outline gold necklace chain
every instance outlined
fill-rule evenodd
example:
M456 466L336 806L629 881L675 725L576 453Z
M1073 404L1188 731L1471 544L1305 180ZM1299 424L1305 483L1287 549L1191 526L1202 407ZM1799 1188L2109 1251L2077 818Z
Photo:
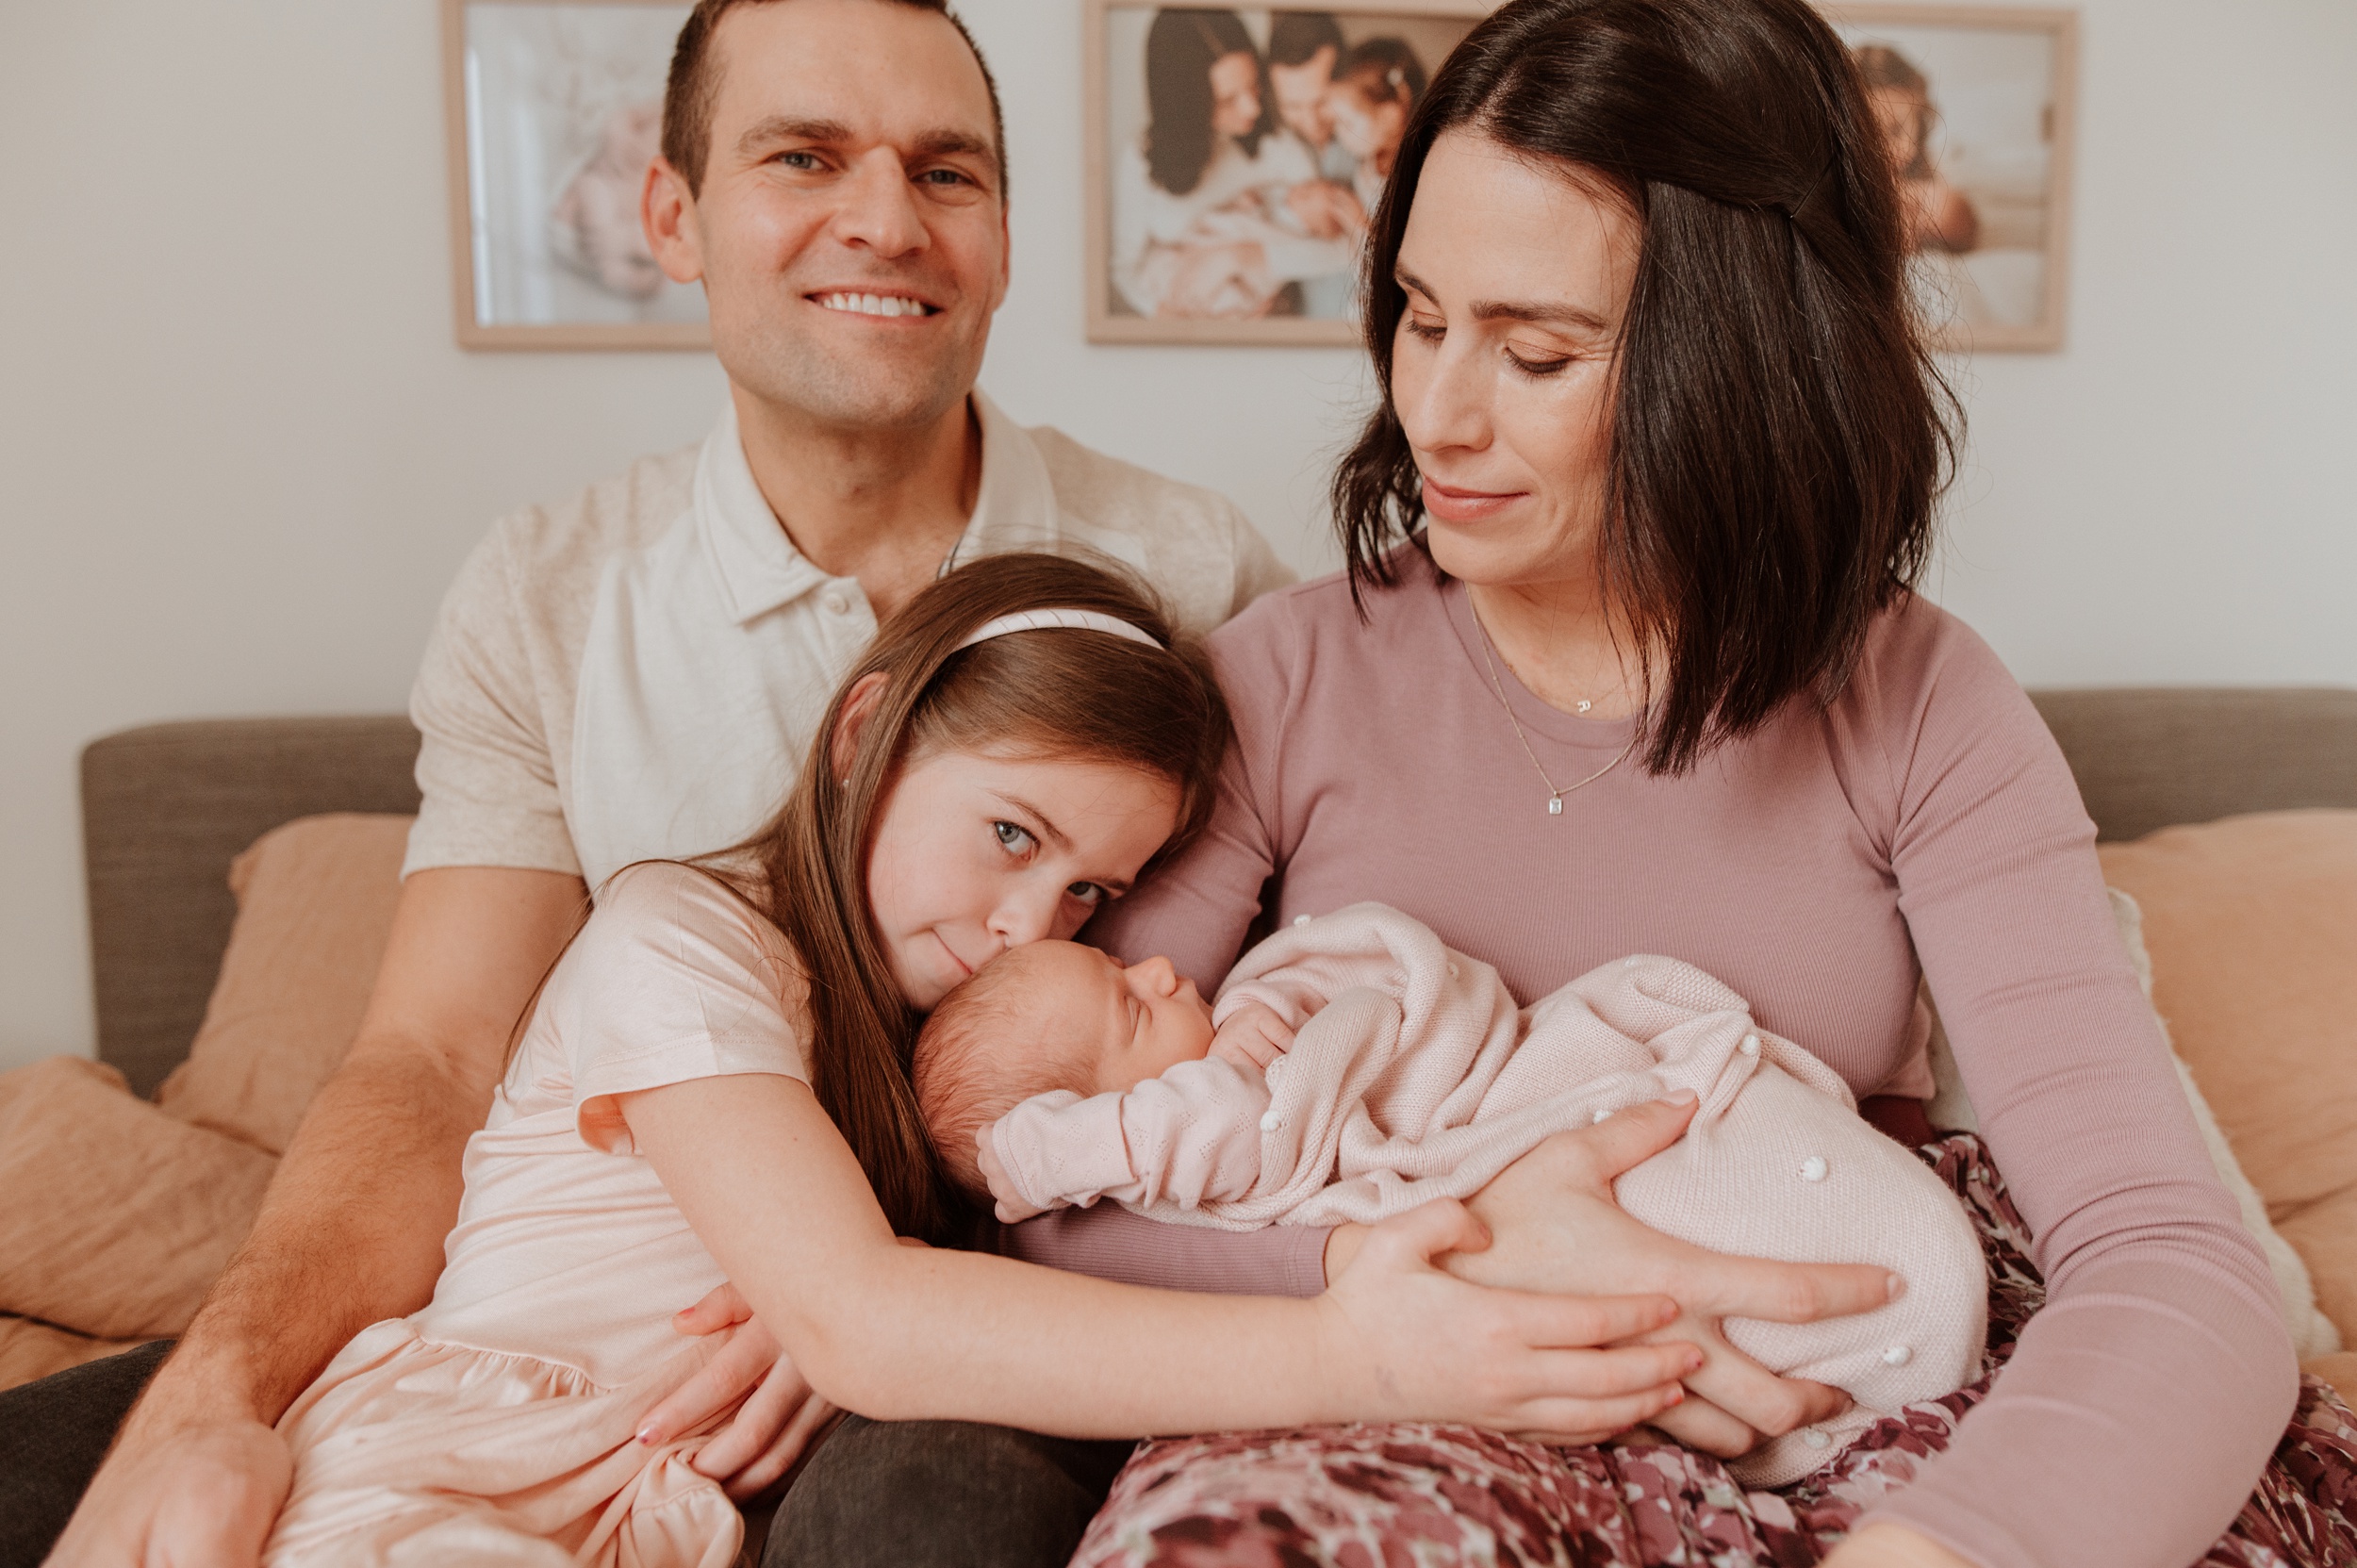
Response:
M1558 788L1535 753L1507 698L1492 654L1492 640L1468 588L1464 597L1481 635L1484 662L1495 695L1529 761L1549 790L1548 815L1561 816L1563 799L1607 774L1634 750L1636 735L1606 765L1574 784Z

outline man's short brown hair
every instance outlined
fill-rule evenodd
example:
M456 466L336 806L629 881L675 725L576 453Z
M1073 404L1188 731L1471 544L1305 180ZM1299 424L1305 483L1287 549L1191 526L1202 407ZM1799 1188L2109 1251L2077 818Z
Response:
M744 6L781 3L777 0L699 0L678 36L668 76L662 121L661 149L664 158L686 182L691 194L700 194L707 162L713 113L721 76L712 58L711 40L717 24L730 11ZM990 105L1001 203L1007 190L1006 155L1002 110L995 79L969 29L948 7L948 0L878 0L944 16L964 41L982 74Z

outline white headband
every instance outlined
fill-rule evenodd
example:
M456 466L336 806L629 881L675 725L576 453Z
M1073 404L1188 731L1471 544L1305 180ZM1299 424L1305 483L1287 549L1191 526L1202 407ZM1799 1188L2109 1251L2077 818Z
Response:
M1141 628L1108 614L1085 609L1060 607L1014 613L995 619L979 627L958 645L958 652L996 637L1016 632L1051 629L1092 630L1161 651L1165 646Z

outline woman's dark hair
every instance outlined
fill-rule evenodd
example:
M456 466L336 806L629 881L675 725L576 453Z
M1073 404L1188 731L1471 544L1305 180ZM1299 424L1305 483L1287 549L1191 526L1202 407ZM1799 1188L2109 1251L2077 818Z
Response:
M1113 762L1169 780L1180 790L1179 823L1153 863L1180 851L1208 822L1231 724L1209 663L1148 591L1124 576L1062 556L1014 553L983 558L928 586L884 625L832 700L801 771L780 815L752 840L702 863L768 916L793 945L809 989L812 1089L855 1153L897 1233L943 1240L960 1205L947 1191L911 1085L911 1055L919 1019L899 992L870 910L865 874L879 811L908 762L943 751L975 751ZM1152 649L1094 630L1025 630L960 647L984 622L1019 611L1055 607L1101 611L1140 628L1162 645ZM833 745L852 688L874 673L885 676L847 769Z
M1642 225L1642 244L1617 349L1607 496L1598 553L1607 597L1632 634L1651 701L1642 723L1645 765L1656 773L1685 772L1710 747L1753 732L1799 695L1828 702L1846 682L1873 618L1917 582L1932 547L1935 503L1953 463L1958 411L1920 340L1905 281L1895 183L1855 67L1838 39L1805 0L1512 0L1475 28L1444 63L1410 122L1372 226L1362 282L1363 321L1384 400L1338 470L1331 497L1356 594L1398 581L1389 546L1403 534L1422 544L1420 474L1391 398L1393 347L1406 301L1393 274L1424 162L1442 133L1462 129L1592 181L1625 202Z
M1933 172L1929 150L1934 119L1929 79L1898 50L1887 44L1870 43L1857 47L1854 57L1867 91L1888 90L1904 92L1917 99L1915 151L1911 162L1896 172L1900 180L1926 179Z
M1239 141L1246 155L1257 155L1261 139L1275 129L1277 119L1265 64L1240 18L1233 10L1168 7L1159 8L1150 24L1145 49L1148 114L1144 148L1150 176L1158 186L1178 196L1195 190L1216 151L1211 71L1217 60L1236 53L1247 53L1255 61L1261 114L1255 127Z
M1411 45L1404 39L1383 35L1364 40L1343 56L1332 75L1336 86L1349 85L1369 105L1394 103L1411 111L1427 88L1426 72Z

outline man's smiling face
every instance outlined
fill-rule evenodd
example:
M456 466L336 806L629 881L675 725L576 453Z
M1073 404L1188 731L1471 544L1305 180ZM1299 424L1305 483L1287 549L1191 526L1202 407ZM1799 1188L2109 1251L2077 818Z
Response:
M964 399L980 371L991 318L1007 289L1008 244L1000 158L986 82L970 48L943 15L878 0L785 0L733 8L722 17L712 41L717 77L703 182L665 269L705 282L717 355L736 385L763 401L845 431L921 427L939 420Z

